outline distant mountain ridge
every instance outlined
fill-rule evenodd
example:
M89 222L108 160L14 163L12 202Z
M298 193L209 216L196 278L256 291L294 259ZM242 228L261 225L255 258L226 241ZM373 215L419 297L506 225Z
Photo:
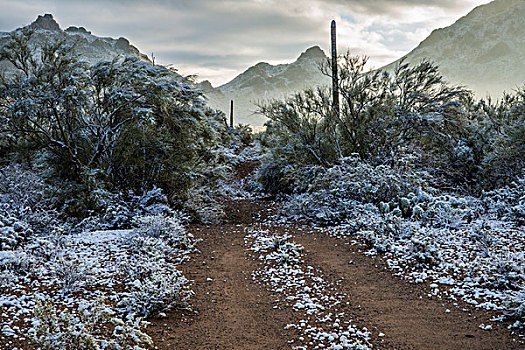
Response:
M496 0L488 4L479 6L450 26L435 30L413 50L403 57L408 63L416 64L425 59L435 62L440 68L441 72L450 83L463 85L471 89L480 97L489 94L498 99L503 91L509 91L525 85L525 36L522 29L525 25L525 0ZM282 98L305 88L330 84L329 78L321 73L319 65L327 60L327 56L317 45L308 49L299 56L296 61L288 64L273 65L263 62L254 65L224 85L213 87L209 81L199 82L198 87L203 90L210 106L229 114L230 100L234 100L235 123L241 123L262 126L267 119L263 116L255 114L257 108L256 103L266 101L273 98ZM132 55L149 62L148 56L142 53L125 38L117 38L97 37L83 27L69 27L63 31L50 13L37 18L34 22L27 26L34 30L33 40L42 41L54 37L75 45L80 58L90 63L111 59L117 56ZM10 70L9 63L0 62L0 70ZM0 47L6 39L9 33L0 33ZM400 62L398 60L382 68L391 69Z
M500 98L503 91L509 92L525 84L525 36L522 31L525 26L525 0L497 0L477 7L449 27L435 30L413 50L403 57L408 63L417 64L426 59L436 63L447 81L453 84L463 85L475 92L478 98L490 95L494 98ZM268 98L285 96L305 87L312 87L329 83L329 78L321 74L317 64L327 58L319 47L312 47L302 54L295 63L273 66L266 63L260 63L248 69L228 83L214 89L208 81L199 84L209 98L209 105L228 113L231 99L235 100L237 121L254 125L262 125L266 119L262 116L252 114L256 109L254 103ZM397 60L381 69L392 70L401 60ZM297 73L294 78L291 73Z
M98 37L92 34L83 27L77 27L71 26L63 31L50 13L43 15L39 15L36 20L24 28L30 29L34 32L31 38L30 44L42 43L51 39L64 40L68 44L73 44L75 47L75 52L79 55L81 59L91 64L104 60L110 60L118 56L135 56L145 61L150 61L147 55L142 53L125 38L121 37L117 39L106 37ZM0 69L9 71L13 67L5 61L0 63ZM0 47L4 44L10 33L5 33L0 33ZM23 28L19 28L11 32L11 33L19 31Z
M229 82L214 89L209 81L205 81L198 84L205 94L211 107L221 110L228 114L230 107L230 100L234 99L234 111L235 123L249 124L255 126L262 126L267 119L263 116L256 114L256 103L275 98L282 98L295 91L299 91L305 88L329 83L329 78L321 73L319 66L328 59L325 54L317 45L308 49L299 56L295 62L288 64L273 65L263 62L257 64L249 68Z
M438 64L441 72L451 83L464 85L475 92L479 98L488 95L499 99L503 91L511 92L512 90L525 84L525 36L523 30L525 23L525 0L496 0L490 3L476 7L469 13L448 27L435 30L413 50L403 57L408 63L416 64L424 59L428 59ZM398 60L384 68L391 69L400 61Z

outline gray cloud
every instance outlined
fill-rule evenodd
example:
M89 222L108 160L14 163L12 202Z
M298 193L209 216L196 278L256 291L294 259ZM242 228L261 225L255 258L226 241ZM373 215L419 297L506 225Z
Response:
M433 28L449 24L475 6L489 0L301 0L155 0L151 1L135 0L94 0L90 1L70 0L0 0L0 31L8 31L27 24L34 20L38 14L52 13L63 28L71 25L83 26L98 36L126 37L142 51L148 54L154 53L160 63L180 65L182 73L200 73L202 78L212 78L215 84L226 81L256 62L265 61L272 63L291 61L307 48L313 45L319 45L326 50L328 46L329 23L332 18L338 20L339 49L353 48L354 52L369 55L376 66L403 55L429 34Z

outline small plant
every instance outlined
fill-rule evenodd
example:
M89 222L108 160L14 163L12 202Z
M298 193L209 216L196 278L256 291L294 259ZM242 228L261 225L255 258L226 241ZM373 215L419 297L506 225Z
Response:
M62 290L65 294L73 291L83 282L87 280L88 274L86 267L77 259L66 259L63 257L59 257L54 263L54 268L55 274L61 283L63 288Z
M490 249L494 243L494 238L493 233L490 227L489 227L483 222L482 224L474 227L470 237L477 245L481 251L484 257L490 257Z
M525 328L525 285L522 285L519 292L516 296L508 298L505 302L506 309L505 316L507 319L515 321L513 325L510 326L510 328Z
M275 236L272 236L268 247L271 249L275 250L279 250L291 237L290 235L285 235L281 236L277 235L273 235Z
M8 271L20 275L27 274L31 272L36 263L34 257L22 251L0 251L0 271Z
M492 279L492 284L498 288L509 288L514 289L518 288L519 284L525 282L525 253L514 253L506 251L493 257L490 268L494 275Z
M154 271L145 271L141 274L137 274L137 271L134 271L136 277L142 276L128 283L129 287L132 289L118 305L125 313L147 317L153 316L159 312L168 310L178 305L183 306L192 293L187 286L188 282L179 271L168 267L164 267Z
M409 256L413 259L419 263L431 265L437 264L440 260L439 250L434 242L430 237L422 236L416 236L411 239L410 251Z
M379 253L385 253L391 250L392 244L391 239L385 236L378 235L375 231L369 230L364 231L359 231L358 234L363 240L367 247L375 249Z
M171 247L179 249L188 249L192 245L180 219L174 216L166 216L161 214L137 217L135 225L138 227L133 231L137 236L157 238L162 240Z
M143 350L152 346L152 339L143 332L146 325L141 319L131 319L124 321L114 316L115 312L101 301L81 304L77 310L59 310L50 302L43 302L37 301L33 322L35 329L32 341L43 350L100 350L104 349L123 350Z

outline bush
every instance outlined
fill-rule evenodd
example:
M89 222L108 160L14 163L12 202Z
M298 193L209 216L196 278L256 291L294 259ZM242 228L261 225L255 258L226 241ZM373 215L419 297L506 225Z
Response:
M178 212L176 216L168 216L161 214L138 217L135 221L136 226L126 243L131 253L130 259L123 261L119 268L123 275L124 281L130 290L118 305L124 313L149 317L176 306L184 306L186 302L192 293L188 286L188 282L176 268L173 261L179 262L183 255L194 247L193 236L185 231L182 223L185 218Z
M69 293L73 291L89 278L88 270L84 264L77 258L68 258L60 257L53 261L53 266L54 272L56 276L62 285L62 291L65 293Z
M168 265L158 265L153 263L140 268L140 272L135 269L133 272L128 272L126 278L131 280L127 284L131 291L124 294L125 296L118 306L126 313L146 317L150 317L162 311L166 311L176 306L185 306L185 303L192 294L187 285L188 281L184 278L180 272ZM131 282L132 277L141 277L135 279ZM139 264L139 261L134 262ZM142 260L141 263L146 263Z
M35 40L33 30L20 29L7 36L0 50L0 58L12 63L16 71L0 79L0 118L4 127L1 136L10 141L1 143L2 153L13 152L19 155L19 160L31 164L37 156L49 174L48 180L54 184L51 196L55 208L71 216L84 218L91 213L107 214L106 222L114 227L124 227L130 219L125 214L125 205L110 207L99 202L108 200L120 204L115 198L103 198L130 192L141 193L156 187L162 188L170 204L182 205L192 187L206 182L208 176L226 163L224 150L231 145L247 142L251 134L246 126L240 126L237 133L231 133L222 120L223 115L206 107L201 92L197 90L191 77L184 77L167 68L142 61L136 57L118 57L111 61L102 61L89 66L76 55L73 46L59 40L46 41ZM34 57L33 52L41 53Z
M33 336L33 342L44 350L101 350L105 349L124 350L143 350L153 345L150 337L142 331L146 325L141 319L135 318L124 321L114 316L115 312L102 302L84 303L79 306L77 310L57 310L52 303L37 301L33 322L35 329Z
M374 166L355 157L344 159L342 165L337 165L325 170L317 169L317 174L304 183L309 184L306 193L296 195L284 205L283 212L289 215L297 217L304 217L323 224L334 224L342 222L353 216L352 212L362 210L377 211L381 203L393 201L397 201L418 187L425 185L423 176L417 176L413 173L408 172L404 173L396 171L390 167L384 165Z
M420 235L412 237L409 251L409 257L419 263L430 265L435 265L440 261L440 257L439 250L432 238L424 235Z

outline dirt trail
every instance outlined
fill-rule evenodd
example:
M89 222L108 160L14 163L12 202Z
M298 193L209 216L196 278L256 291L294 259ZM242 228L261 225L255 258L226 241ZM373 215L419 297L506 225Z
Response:
M461 311L448 300L430 299L426 295L430 292L423 287L411 284L392 276L381 259L368 257L359 252L355 246L347 245L343 241L323 235L302 234L295 236L294 240L306 247L309 263L320 267L326 276L339 277L344 276L344 281L340 286L350 297L352 305L352 313L368 324L386 334L384 342L378 348L385 349L523 349L523 345L516 344L510 337L507 330L503 328L503 324L494 325L495 329L488 331L480 329L479 325L489 318L488 313L478 310Z
M275 308L274 296L251 279L251 272L257 268L257 262L250 259L244 244L244 229L251 226L258 214L267 212L273 203L269 201L246 201L226 203L229 222L218 225L192 225L189 230L201 241L197 246L200 252L188 263L183 266L185 276L194 281L193 289L196 293L192 300L193 311L174 311L166 318L153 320L148 332L153 338L158 349L270 349L292 349L288 341L298 336L293 329L285 330L285 325L296 322L300 315L288 308ZM489 318L488 314L478 310L463 312L447 301L428 299L426 290L394 277L388 272L380 259L366 256L358 252L357 248L342 241L322 234L308 233L286 229L294 235L293 240L306 247L305 260L309 265L317 267L329 281L344 280L338 284L343 292L349 294L349 304L345 313L375 330L385 333L385 337L371 340L377 349L519 349L523 347L512 340L507 330L500 325L489 331L480 330L479 325ZM246 169L242 169L239 174L246 175ZM284 229L273 227L276 233Z
M154 338L156 346L161 349L288 349L287 341L292 338L291 331L283 330L284 326L292 321L294 315L290 311L274 309L274 298L264 289L252 281L250 273L256 268L256 263L248 259L244 246L244 232L243 227L252 221L251 215L258 206L254 204L243 203L227 209L239 224L203 225L195 225L189 228L196 238L203 240L197 245L200 252L192 261L184 266L184 273L187 278L195 281L193 288L196 294L192 299L193 312L176 312L163 319L155 319L147 332Z

